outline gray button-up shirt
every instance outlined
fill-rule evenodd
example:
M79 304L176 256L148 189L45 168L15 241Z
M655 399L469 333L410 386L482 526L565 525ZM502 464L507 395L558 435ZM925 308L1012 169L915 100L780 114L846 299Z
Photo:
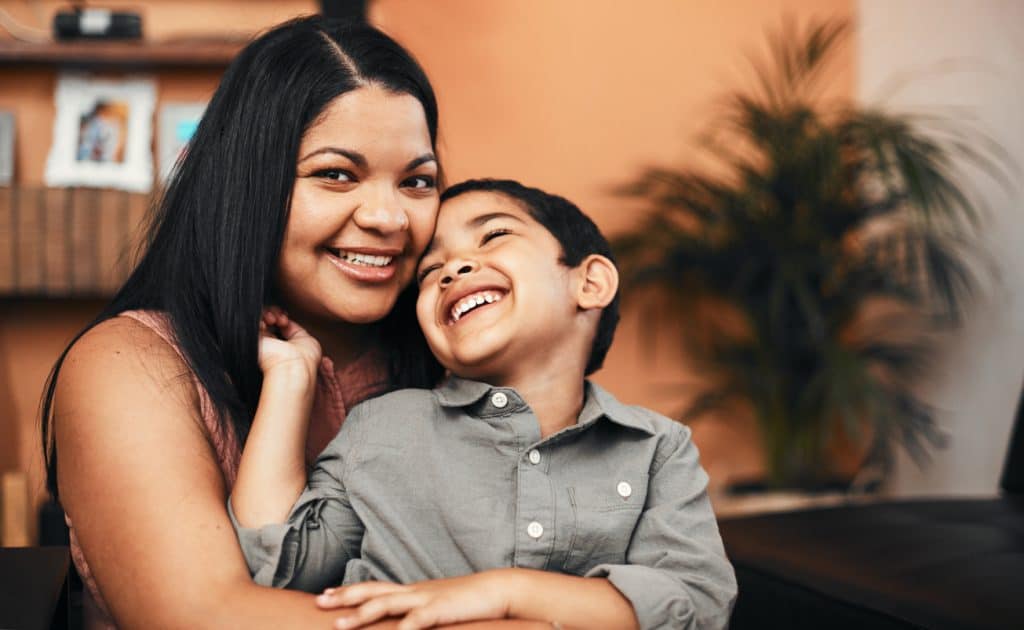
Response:
M354 408L309 475L308 487L295 504L287 523L250 529L234 524L250 568L257 583L315 591L337 584L376 580L404 583L462 575L498 567L524 567L608 579L632 603L642 628L725 628L736 593L734 572L726 557L706 492L707 478L687 428L644 408L623 405L601 387L587 382L585 403L576 424L542 440L537 418L516 391L452 377L436 390L401 390L365 402Z

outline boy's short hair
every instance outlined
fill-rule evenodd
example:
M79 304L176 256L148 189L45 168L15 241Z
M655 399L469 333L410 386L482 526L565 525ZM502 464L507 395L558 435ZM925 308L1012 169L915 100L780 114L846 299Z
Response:
M449 187L441 195L441 203L468 192L489 192L501 194L520 203L531 217L547 229L560 244L562 255L559 262L570 267L577 267L587 255L598 254L615 263L609 243L591 219L569 200L533 187L528 187L514 180L494 179L471 179ZM619 293L617 290L612 301L604 308L599 321L585 370L585 375L590 375L601 367L611 345L619 319Z

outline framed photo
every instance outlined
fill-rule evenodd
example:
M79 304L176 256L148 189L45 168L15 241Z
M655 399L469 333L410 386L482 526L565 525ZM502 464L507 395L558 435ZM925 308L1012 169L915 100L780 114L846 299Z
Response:
M0 186L9 186L13 183L14 171L15 129L15 121L13 112L0 110Z
M161 183L166 183L178 161L187 148L188 144L198 125L206 107L206 102L167 102L159 108L157 145L158 163Z
M58 78L56 93L56 118L54 122L53 141L46 164L45 181L48 186L82 186L120 189L143 193L149 193L153 186L152 124L156 95L155 82L144 78L120 81L94 79L76 75L63 75Z

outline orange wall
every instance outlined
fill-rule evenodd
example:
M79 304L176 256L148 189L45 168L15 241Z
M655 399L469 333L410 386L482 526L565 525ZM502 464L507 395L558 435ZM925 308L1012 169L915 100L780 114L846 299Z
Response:
M626 3L616 0L526 0L482 2L475 0L375 0L370 19L408 47L424 65L437 90L441 109L441 151L451 181L478 176L514 177L569 197L589 213L607 233L632 224L634 211L608 192L644 165L683 163L692 151L694 135L713 113L713 98L743 80L744 54L758 49L766 27L778 25L783 16L852 16L854 0L733 0L721 4L664 0ZM43 488L35 414L43 378L64 341L99 307L95 303L0 301L0 469L28 469L33 490ZM604 370L595 379L629 402L643 404L668 414L678 412L688 395L677 386L687 373L667 342L657 354L638 344L640 317L628 309ZM223 2L103 2L104 6L143 7L149 37L252 31L315 7L313 2ZM18 170L21 182L41 182L53 113L52 99L53 71L0 70L0 108L14 108L19 122ZM760 466L750 427L736 421L697 424L695 434L715 483ZM161 99L200 98L213 90L215 77L178 74L160 79ZM853 94L853 49L837 65L837 93ZM26 3L0 4L25 20L33 16ZM40 3L46 12L64 3Z
M854 16L854 0L733 0L713 3L660 0L627 3L616 0L522 0L499 2L464 0L376 0L371 16L374 22L413 51L425 67L437 91L440 105L443 159L451 182L482 176L511 177L568 197L594 218L607 234L632 224L636 211L609 193L645 165L686 163L695 145L694 137L713 115L716 96L748 80L746 54L762 50L765 28L779 26L785 16L796 18ZM657 354L639 342L641 319L628 305L604 369L594 378L624 400L677 416L691 394L678 384L694 381L662 335ZM757 473L762 465L751 425L738 417L694 424L695 436L713 483ZM854 88L854 51L851 45L837 61L834 94L852 96Z

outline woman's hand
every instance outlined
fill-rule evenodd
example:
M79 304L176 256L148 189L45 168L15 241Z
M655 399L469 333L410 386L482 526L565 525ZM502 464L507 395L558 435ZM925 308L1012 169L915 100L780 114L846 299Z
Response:
M347 630L362 627L386 617L401 617L398 630L413 630L476 620L501 619L508 616L510 601L509 597L510 587L505 578L513 569L498 569L461 577L433 580L407 585L402 585L383 582L368 582L326 590L316 598L317 605L323 609L353 607L352 614L338 619L335 623L336 628Z
M293 320L279 307L271 306L264 310L260 323L259 353L258 358L260 368L265 378L270 374L298 367L302 368L302 375L309 377L308 384L314 384L321 360L322 352L319 342Z

